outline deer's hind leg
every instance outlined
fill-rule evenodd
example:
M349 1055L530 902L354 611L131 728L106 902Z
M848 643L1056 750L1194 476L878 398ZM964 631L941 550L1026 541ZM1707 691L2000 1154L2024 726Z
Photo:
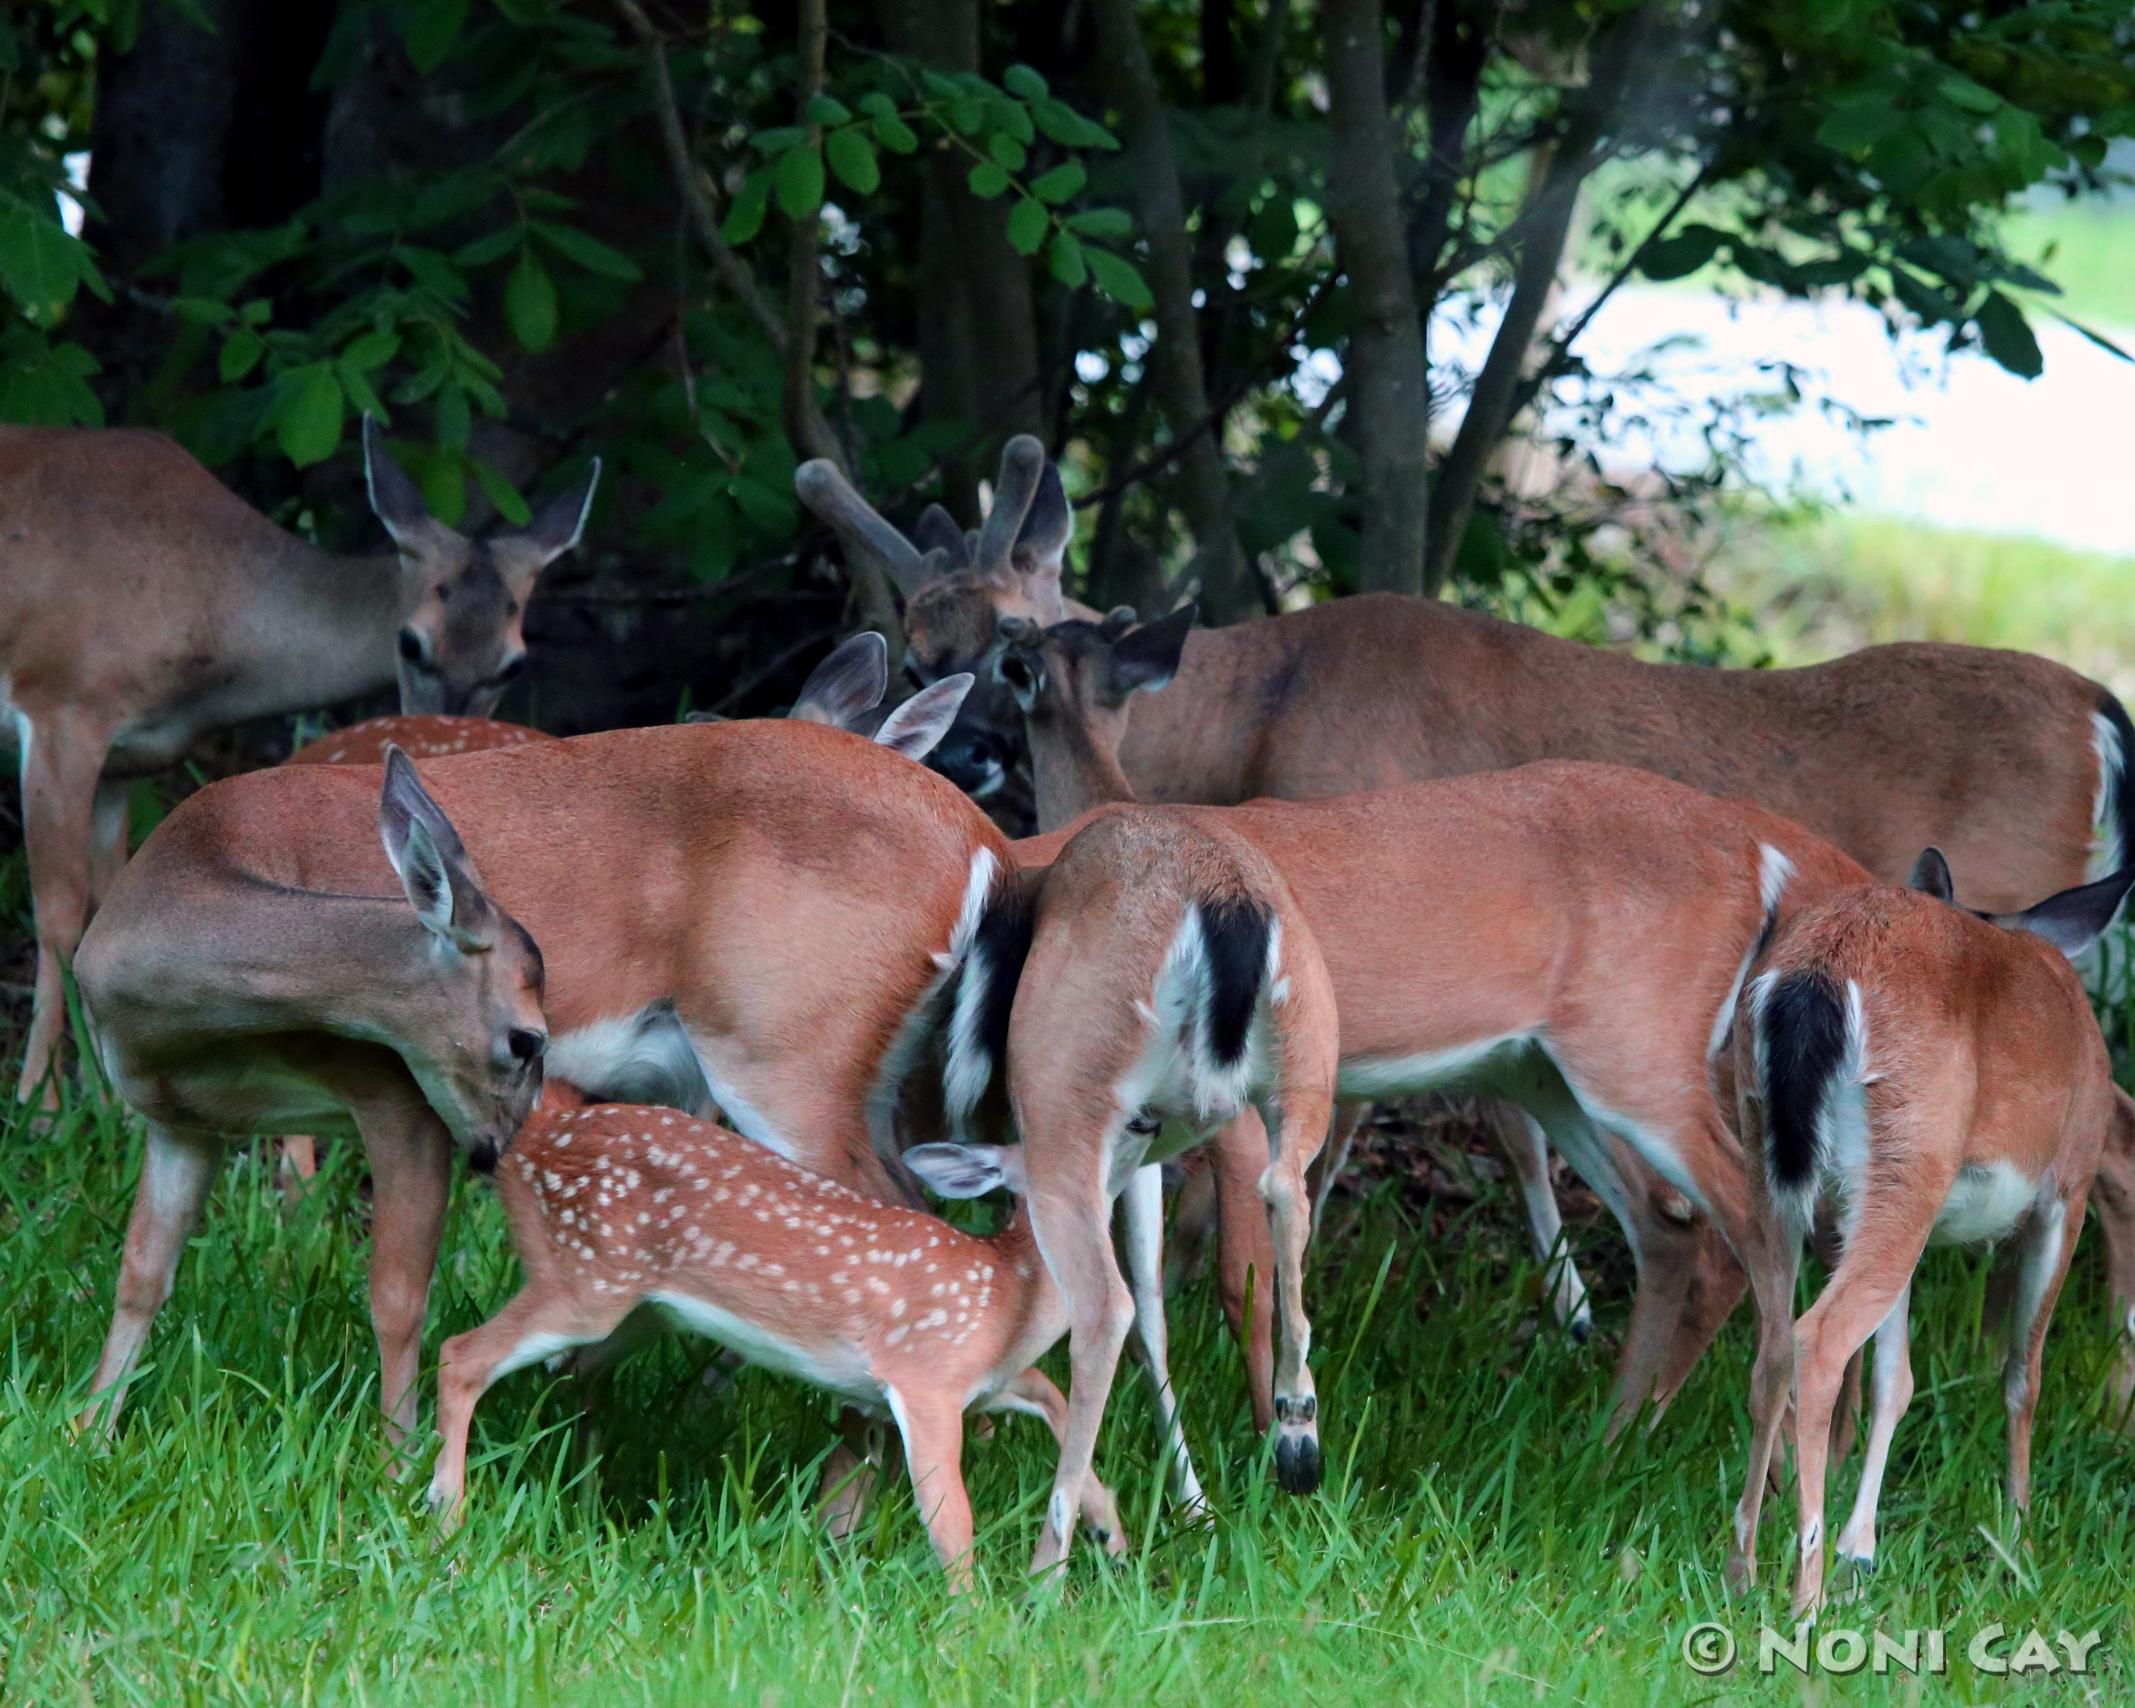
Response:
M20 718L23 817L37 947L32 1015L18 1086L18 1099L27 1101L42 1089L47 1106L56 1106L58 1095L56 1068L66 1017L64 974L89 918L94 886L94 854L98 785L114 731L101 719L66 707Z

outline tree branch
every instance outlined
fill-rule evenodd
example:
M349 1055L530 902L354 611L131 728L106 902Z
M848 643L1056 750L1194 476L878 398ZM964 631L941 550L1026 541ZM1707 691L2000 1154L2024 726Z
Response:
M1483 471L1510 422L1530 348L1545 305L1553 290L1581 188L1596 164L1596 147L1606 126L1619 109L1646 39L1648 14L1641 9L1612 27L1559 145L1548 156L1528 205L1518 217L1525 227L1511 296L1453 443L1439 467L1425 568L1425 591L1436 591L1448 577L1473 508Z
M1426 482L1429 397L1422 336L1394 168L1398 142L1386 94L1384 22L1380 0L1322 0L1333 152L1326 199L1355 315L1344 371L1353 377L1350 411L1362 465L1360 579L1366 589L1423 592L1429 499Z
M1199 574L1204 602L1214 621L1232 620L1260 608L1234 526L1220 448L1222 410L1210 410L1193 299L1193 258L1185 206L1162 98L1134 0L1095 0L1094 15L1101 72L1122 115L1127 165L1148 248L1157 337L1148 355L1158 404L1179 435L1180 503L1198 544L1188 574Z

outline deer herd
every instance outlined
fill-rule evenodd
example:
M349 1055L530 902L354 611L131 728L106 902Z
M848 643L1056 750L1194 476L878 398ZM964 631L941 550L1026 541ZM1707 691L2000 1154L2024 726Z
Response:
M1116 1503L1094 1470L1104 1404L1131 1333L1181 1506L1206 1509L1166 1351L1164 1164L1193 1149L1171 1229L1216 1240L1218 1287L1281 1485L1310 1492L1322 1474L1308 1298L1315 1213L1368 1102L1452 1086L1476 1092L1513 1171L1555 1316L1583 1341L1592 1315L1550 1184L1553 1149L1622 1225L1637 1280L1610 1401L1610 1433L1664 1409L1746 1290L1757 1313L1748 1459L1727 1576L1753 1583L1758 1512L1785 1425L1800 1489L1796 1613L1823 1596L1823 1484L1867 1390L1866 1462L1839 1556L1870 1564L1882 1476L1908 1399L1911 1277L1928 1242L2001 1242L2009 1501L2023 1512L2043 1338L2089 1206L2096 1209L2125 1332L2114 1379L2135 1394L2135 1125L2074 962L2092 950L2135 880L2135 729L2110 691L2042 658L1960 646L1884 645L1813 668L1739 671L1648 664L1429 599L1354 596L1220 629L1076 605L1063 588L1073 513L1040 444L1012 439L976 530L932 506L904 533L822 461L798 471L801 501L902 597L911 695L882 715L891 670L879 635L840 645L786 717L553 736L486 717L527 659L521 624L537 575L582 537L599 467L517 528L474 540L441 525L367 422L367 486L392 554L336 559L274 527L156 434L0 428L0 700L17 742L39 961L19 1096L56 1097L70 966L103 1076L146 1125L144 1161L84 1425L109 1430L229 1144L272 1134L305 1173L314 1136L360 1143L374 1183L369 1292L388 1436L407 1446L455 1147L493 1180L526 1281L492 1319L441 1348L434 1506L461 1514L472 1410L509 1371L566 1356L591 1377L668 1325L832 1392L850 1409L826 1473L825 1521L847 1527L868 1494L877 1417L893 1419L930 1538L955 1587L973 1578L962 1419L973 1408L1042 1416L1059 1448L1033 1569L1059 1566L1078 1526L1124 1551ZM126 859L125 784L213 729L397 685L402 710L192 794ZM1028 755L1037 833L1010 841L982 809ZM1001 1189L1014 1207L986 1238L925 1208ZM1797 1322L1796 1269L1807 1242L1829 1279ZM1072 1378L1065 1397L1034 1363L1065 1334Z

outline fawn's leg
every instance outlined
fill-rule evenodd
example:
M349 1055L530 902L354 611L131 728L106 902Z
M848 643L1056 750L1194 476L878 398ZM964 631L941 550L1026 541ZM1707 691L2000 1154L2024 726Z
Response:
M1068 1412L1068 1400L1043 1372L1032 1366L1013 1379L987 1404L989 1410L1022 1412L1043 1419L1058 1445L1064 1445ZM1125 1554L1128 1544L1113 1495L1093 1472L1085 1480L1080 1513L1086 1532L1112 1556Z
M1356 1135L1371 1107L1368 1102L1346 1101L1336 1105L1327 1141L1307 1175L1312 1207L1312 1237L1318 1238L1328 1198L1345 1169Z
M1121 1350L1133 1320L1133 1296L1119 1273L1109 1235L1104 1171L1111 1133L1102 1131L1080 1137L1057 1136L1052 1144L1026 1142L1026 1165L1031 1176L1027 1206L1035 1239L1066 1305L1070 1327L1071 1385L1067 1421L1045 1523L1032 1565L1033 1574L1047 1571L1066 1561L1093 1460L1096 1440ZM1027 1122L1026 1134L1044 1133L1041 1123Z
M1178 1500L1190 1513L1203 1514L1207 1506L1192 1464L1168 1361L1168 1331L1162 1285L1163 1202L1161 1165L1147 1164L1137 1169L1119 1200L1119 1218L1135 1312L1135 1329L1141 1360L1151 1387Z
M1757 1309L1757 1347L1752 1371L1749 1404L1751 1445L1743 1492L1736 1508L1733 1543L1726 1564L1726 1580L1738 1595L1754 1585L1756 1577L1756 1537L1763 1498L1795 1371L1793 1296L1800 1252L1801 1232L1760 1201L1743 1256Z
M1862 1475L1854 1507L1835 1544L1838 1555L1862 1573L1874 1569L1878 1500L1896 1427L1908 1407L1915 1390L1909 1355L1909 1283L1875 1331L1871 1422ZM1849 1377L1857 1377L1858 1357L1848 1364ZM1834 1442L1833 1458L1840 1457Z
M142 1170L123 1248L112 1321L93 1382L91 1400L77 1427L115 1432L125 1381L135 1367L154 1318L169 1295L178 1261L197 1221L222 1159L224 1147L219 1137L177 1132L150 1122L147 1132Z
M954 1593L963 1594L972 1587L973 1518L961 1470L963 1412L956 1396L922 1393L907 1396L892 1388L887 1395L903 1441L913 1491L932 1543Z
M438 1379L438 1421L442 1442L428 1493L430 1508L448 1523L457 1523L463 1505L468 1435L475 1406L489 1387L506 1375L571 1348L600 1340L628 1308L626 1300L604 1307L543 1293L529 1285L513 1297L496 1315L472 1331L449 1338L442 1346Z

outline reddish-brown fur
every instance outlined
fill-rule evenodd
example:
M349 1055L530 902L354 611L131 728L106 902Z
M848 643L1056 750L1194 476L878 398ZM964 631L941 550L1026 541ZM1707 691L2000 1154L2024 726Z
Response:
M2014 1211L2019 1277L2004 1378L2009 1432L2008 1496L2019 1512L2028 1504L2030 1440L2044 1338L2110 1129L2127 1116L2088 998L2065 956L2050 944L1914 891L1876 887L1833 897L1788 922L1766 953L1736 1034L1735 1061L1750 1194L1749 1243L1742 1248L1759 1306L1759 1344L1752 1386L1753 1447L1728 1570L1738 1585L1753 1580L1757 1515L1789 1385L1795 1394L1802 1534L1794 1613L1811 1613L1822 1597L1824 1483L1830 1422L1845 1365L1877 1333L1878 1396L1860 1502L1839 1546L1864 1564L1873 1557L1875 1500L1892 1432L1912 1393L1906 1315L1911 1277L1963 1171L2007 1170L2030 1196ZM1841 1001L1857 986L1866 1056L1833 1077L1865 1088L1865 1160L1829 1160L1812 1178L1807 1202L1779 1197L1766 1168L1767 1121L1760 1077L1773 981L1820 974ZM1843 1252L1824 1292L1797 1325L1792 1312L1798 1244L1816 1195L1837 1203L1845 1224ZM1971 1237L2011 1231L2008 1223Z
M0 723L11 709L22 724L24 821L40 953L19 1095L31 1096L53 1066L63 1025L62 974L84 929L126 858L125 778L173 764L201 733L249 718L334 703L402 679L404 710L487 711L524 655L522 612L539 569L576 541L591 486L571 501L568 521L546 510L531 528L473 542L423 515L419 495L367 433L381 509L399 539L399 554L337 558L278 528L235 496L174 441L146 430L0 427ZM418 672L397 650L415 644L426 661Z
M818 1171L882 1197L900 1190L878 1151L870 1102L885 1056L937 982L978 861L1006 854L998 832L945 781L851 733L802 722L765 721L624 731L428 762L423 779L480 859L493 896L535 935L547 963L547 1009L553 1037L669 999L730 1095ZM233 850L256 881L303 890L375 894L380 884L373 767L282 767L220 782L187 801L142 848L92 930L114 986L129 986L134 969L179 964L194 974L188 987L120 1017L85 983L121 1092L156 1123L206 1132L325 1131L345 1106L327 1087L301 1113L237 1097L231 1071L255 1045L224 1023L225 992L252 976L241 892L230 893ZM441 1229L449 1146L412 1081L389 1073L398 1096L351 1110L377 1174L381 1148L422 1158L422 1178L376 1195L373 1304L382 1343L414 1348ZM231 929L203 930L200 915L168 898L201 892L228 897ZM413 1423L413 1390L389 1378L382 1398L399 1426ZM288 1040L288 1071L302 1076L313 1039ZM150 1025L160 1042L152 1060L140 1053Z
M490 1322L444 1343L439 1378L440 1455L431 1500L450 1516L463 1498L468 1427L476 1401L499 1376L533 1358L606 1339L636 1309L658 1305L704 1306L743 1327L727 1344L748 1358L817 1381L851 1402L898 1416L917 1498L937 1553L958 1588L969 1583L973 1522L959 1467L966 1409L1032 1411L1062 1434L1067 1402L1032 1364L1067 1328L1067 1314L1021 1212L990 1238L966 1234L930 1214L864 1196L717 1126L662 1109L610 1105L537 1116L519 1135L497 1169L498 1190L527 1279L522 1289ZM1111 1494L1092 1478L1079 1510L1115 1554L1126 1546Z

